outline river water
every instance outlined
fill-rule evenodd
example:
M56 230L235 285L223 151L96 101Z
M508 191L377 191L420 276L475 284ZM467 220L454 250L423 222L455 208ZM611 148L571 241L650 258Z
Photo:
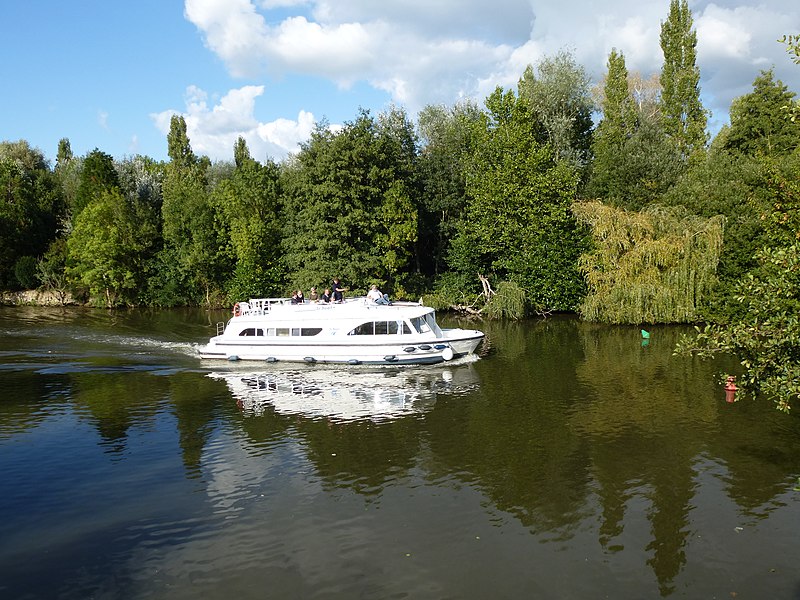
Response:
M480 322L487 336L480 358L424 368L374 368L201 363L194 350L227 314L198 311L108 311L0 307L0 599L239 598L796 598L800 597L800 418L778 413L767 400L727 403L717 373L733 366L671 355L683 327L653 327L647 342L636 328L595 326L566 317L520 323Z

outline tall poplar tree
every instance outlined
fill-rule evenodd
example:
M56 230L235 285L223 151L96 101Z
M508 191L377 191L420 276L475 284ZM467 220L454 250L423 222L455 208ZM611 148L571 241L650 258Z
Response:
M167 304L179 302L204 300L207 305L213 303L212 293L220 290L224 278L230 268L225 246L225 240L221 238L215 212L210 202L206 188L206 173L208 161L197 158L192 150L183 116L174 115L168 137L168 153L171 160L166 169L162 190L163 196L162 208L164 248L162 256L162 271L159 277L151 282L154 287L160 287L162 291L156 291L159 303Z
M686 0L671 0L668 18L662 23L660 39L664 60L661 76L662 93L661 98L661 107L664 130L673 141L685 158L689 158L704 150L708 137L706 132L707 114L701 103L699 82L700 76L699 69L696 64L696 52L697 38L690 9Z
M627 139L635 132L637 119L635 104L628 85L628 75L624 55L612 49L608 59L608 72L603 90L602 110L603 116L594 134L592 149L594 155L593 170L588 193L598 197L618 196L622 193L619 169L623 160L623 149Z

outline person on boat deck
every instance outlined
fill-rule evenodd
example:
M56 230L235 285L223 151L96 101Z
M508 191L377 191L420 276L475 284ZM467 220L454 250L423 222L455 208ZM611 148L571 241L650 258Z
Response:
M319 299L319 297L316 290L316 287L311 287L309 297L309 301L312 303L317 303Z
M339 303L344 302L344 292L348 290L349 288L344 287L338 277L334 277L332 287L333 297L333 301Z
M291 303L294 304L303 304L305 299L302 290L299 290L295 291L291 298Z
M367 299L377 304L382 304L387 305L390 303L387 294L382 294L378 288L376 284L372 284L370 291L367 294Z
M324 293L320 296L319 301L321 303L330 303L331 301L331 295L330 291L327 287L324 291Z

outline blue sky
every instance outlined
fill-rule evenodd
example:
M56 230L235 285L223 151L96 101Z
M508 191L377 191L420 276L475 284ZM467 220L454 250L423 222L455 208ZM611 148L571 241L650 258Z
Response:
M26 139L53 161L60 138L69 138L74 154L82 155L97 147L117 158L137 154L166 159L166 133L171 113L184 114L194 150L215 160L230 160L235 139L244 135L255 159L282 159L306 140L315 122L324 119L333 124L355 119L361 106L377 113L393 104L405 107L412 117L428 103L452 104L467 96L481 101L497 84L512 89L526 66L566 48L597 82L603 74L608 53L613 46L624 53L628 68L646 75L659 72L662 59L658 41L661 20L666 18L670 1L610 0L598 6L595 0L557 2L550 0L165 0L140 0L134 3L103 0L5 2L0 23L5 58L0 63L0 140ZM704 104L712 111L712 131L724 124L731 99L748 92L760 70L771 67L791 90L800 93L800 70L775 40L785 33L800 33L800 3L777 0L690 1L698 37L698 60Z

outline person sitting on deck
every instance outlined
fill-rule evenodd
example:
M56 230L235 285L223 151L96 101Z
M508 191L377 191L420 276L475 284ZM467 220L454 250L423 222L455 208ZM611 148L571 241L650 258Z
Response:
M291 303L294 304L303 304L305 300L304 297L302 290L298 290L292 295L291 299Z
M387 305L390 304L387 294L382 294L378 288L376 284L373 284L370 290L367 295L367 299L377 304Z
M319 297L316 290L316 287L311 287L309 297L309 301L312 303L317 303L319 299Z
M331 302L331 296L330 291L327 287L324 291L324 293L320 296L319 301L320 303L324 303L326 304Z

